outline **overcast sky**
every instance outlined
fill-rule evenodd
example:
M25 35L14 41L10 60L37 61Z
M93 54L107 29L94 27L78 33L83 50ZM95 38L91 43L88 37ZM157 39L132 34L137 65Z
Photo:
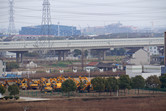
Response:
M153 23L154 27L166 27L166 0L49 0L51 5L50 7L51 11L51 20L53 24L57 24L59 22L63 25L71 25L83 28L84 27L101 26L108 25L108 24L120 22L125 25L130 25L138 27L150 27ZM27 26L40 25L42 20L42 4L43 0L14 0L14 15L15 25L18 29L22 26ZM0 0L0 27L4 28L8 28L9 8L8 0Z

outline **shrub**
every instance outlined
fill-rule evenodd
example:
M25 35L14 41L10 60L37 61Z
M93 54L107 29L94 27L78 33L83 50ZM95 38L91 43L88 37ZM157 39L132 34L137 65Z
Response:
M0 93L3 95L4 94L6 90L4 86L0 85Z
M13 97L17 100L19 99L19 96L17 96Z
M7 100L9 99L9 96L5 96L4 99Z
M13 99L13 96L11 95L10 94L9 99Z

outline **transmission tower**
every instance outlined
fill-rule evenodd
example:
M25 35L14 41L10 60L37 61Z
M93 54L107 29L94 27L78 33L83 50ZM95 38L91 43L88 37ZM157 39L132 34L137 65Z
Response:
M14 8L13 10L14 4L14 0L8 0L9 2L9 8L10 6L9 13L9 21L8 32L9 34L14 33L15 33L15 29L14 18Z
M43 0L43 4L42 17L42 21L41 26L42 24L41 29L42 32L40 33L43 35L49 35L50 30L51 18L50 9L50 5L49 0Z

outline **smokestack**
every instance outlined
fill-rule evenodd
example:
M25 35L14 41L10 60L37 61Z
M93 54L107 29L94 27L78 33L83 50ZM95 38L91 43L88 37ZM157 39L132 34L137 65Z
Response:
M166 67L166 31L164 34L164 64Z

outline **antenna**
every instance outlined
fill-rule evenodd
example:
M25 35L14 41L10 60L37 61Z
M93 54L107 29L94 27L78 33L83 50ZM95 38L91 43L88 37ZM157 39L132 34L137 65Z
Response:
M10 34L15 32L15 28L14 19L14 9L13 8L14 4L14 0L8 0L9 2L9 8L10 6L9 13L9 20L8 33Z

